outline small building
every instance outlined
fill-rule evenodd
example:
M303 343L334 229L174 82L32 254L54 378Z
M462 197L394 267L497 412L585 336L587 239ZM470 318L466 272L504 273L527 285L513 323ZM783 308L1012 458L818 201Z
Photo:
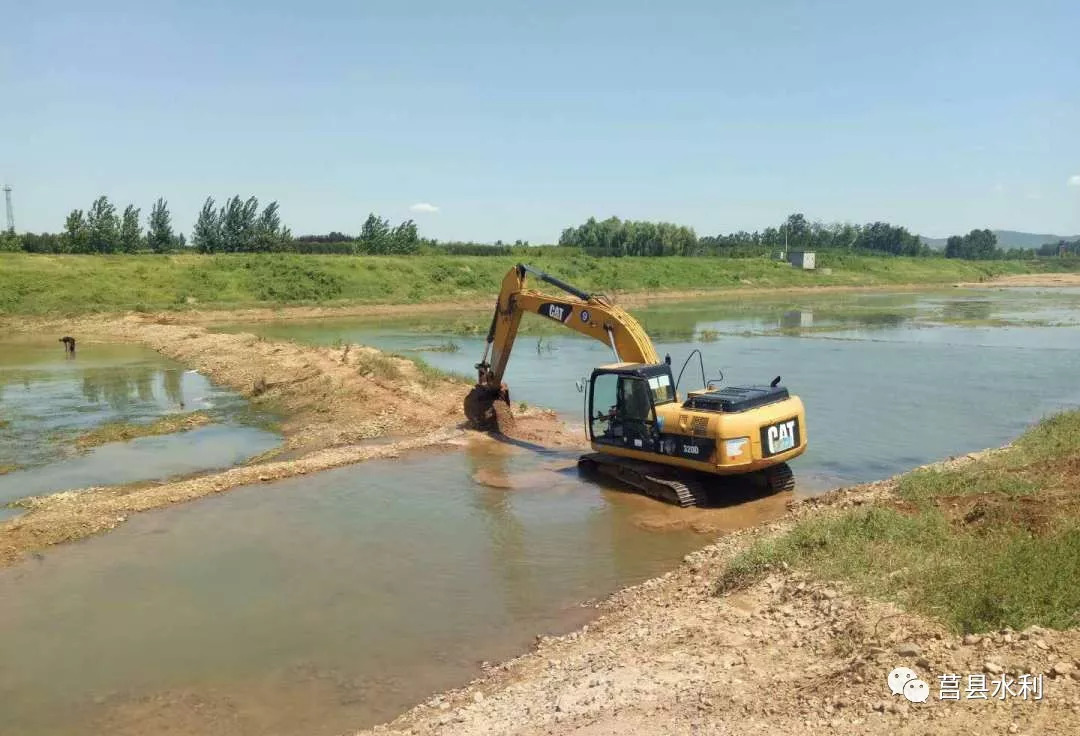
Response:
M791 251L788 255L788 260L792 266L806 270L815 270L815 252L811 251Z

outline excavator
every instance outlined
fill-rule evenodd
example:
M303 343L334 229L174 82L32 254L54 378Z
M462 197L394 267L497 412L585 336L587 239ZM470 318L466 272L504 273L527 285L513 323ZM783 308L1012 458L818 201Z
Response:
M594 452L580 457L578 467L584 474L606 476L656 499L681 506L707 505L724 476L755 476L773 493L793 489L795 482L788 461L802 454L808 445L804 403L780 384L779 375L766 386L717 386L718 380L707 380L699 350L703 387L680 397L668 355L662 361L649 337L636 319L602 294L590 294L532 267L520 263L507 272L497 298L481 361L476 364L478 383L465 398L464 411L469 424L479 430L505 432L513 425L509 389L503 379L523 314L538 314L610 346L615 361L592 370L584 399L586 432ZM529 274L565 292L556 296L525 287Z

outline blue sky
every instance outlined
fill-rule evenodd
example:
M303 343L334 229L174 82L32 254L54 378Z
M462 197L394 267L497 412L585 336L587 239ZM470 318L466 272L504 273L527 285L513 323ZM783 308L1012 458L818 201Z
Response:
M148 209L158 195L168 198L178 228L188 233L204 197L238 194L277 201L293 232L356 231L372 209L394 221L415 216L423 234L448 239L554 241L562 228L592 215L683 222L703 234L767 226L795 210L824 221L889 220L931 237L988 227L1080 234L1080 2L914 1L899 2L502 1L279 1L3 1L0 64L0 177L13 185L18 230L60 230L66 213L101 194ZM438 212L410 212L417 202L438 206Z

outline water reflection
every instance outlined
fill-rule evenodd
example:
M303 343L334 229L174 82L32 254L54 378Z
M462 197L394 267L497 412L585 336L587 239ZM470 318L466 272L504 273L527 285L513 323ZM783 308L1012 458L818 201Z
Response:
M976 321L989 320L993 315L995 304L990 300L972 300L959 299L943 302L941 309L943 321Z
M82 371L82 395L89 402L98 403L104 401L116 412L123 412L135 402L152 403L156 400L153 384L155 376L161 372L160 368L148 366L127 366L107 368L87 368Z
M780 327L786 329L792 329L813 327L813 311L808 309L803 310L792 310L784 313L780 321Z
M184 403L181 378L182 374L181 370L176 368L170 368L162 371L163 387L166 396L170 403L178 406L183 407Z
M185 372L182 367L147 349L132 345L81 344L76 358L68 359L49 342L0 342L0 465L15 465L22 470L0 478L0 495L10 498L38 492L157 477L157 473L188 472L205 468L225 467L270 448L277 442L275 435L257 428L269 418L254 411L240 395L216 387L196 372ZM112 422L149 423L165 415L193 408L207 411L215 427L183 436L178 434L138 441L121 450L100 448L87 454L75 454L73 438L95 427ZM186 407L184 397L190 394L204 398L195 406Z

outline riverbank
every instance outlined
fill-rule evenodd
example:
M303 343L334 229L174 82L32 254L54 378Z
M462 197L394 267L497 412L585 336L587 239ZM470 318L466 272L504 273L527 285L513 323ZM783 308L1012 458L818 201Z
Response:
M515 257L449 256L328 256L280 254L89 256L0 253L0 315L48 315L71 316L93 313L260 309L288 307L355 307L360 305L489 304L506 271L521 259ZM532 264L584 289L618 295L671 293L707 295L793 288L854 287L980 283L1002 275L1024 275L1076 270L1073 260L1047 259L1036 261L963 261L940 258L908 258L821 254L817 271L804 271L769 259L683 258L598 258L537 254Z
M173 310L167 309L152 315L145 312L126 312L128 316L161 324L192 325L250 324L259 322L327 320L356 317L366 319L417 317L453 314L487 314L491 308L491 293L481 296L469 296L450 301L324 305L293 305L217 308L197 303ZM674 302L706 299L713 301L738 300L787 296L919 291L927 289L928 283L885 283L874 285L744 286L726 289L681 289L675 290L616 292L613 297L618 304L629 308ZM104 312L100 314L67 317L55 314L33 314L5 315L0 311L0 327L12 334L24 334L50 330L77 333L85 323L92 329L102 320L122 317L125 313ZM1045 273L993 277L981 282L942 282L938 285L949 285L960 288L1065 287L1080 286L1080 274L1064 273Z
M965 732L1071 735L1080 729L1080 604L1075 593L1080 582L1080 485L1074 472L1080 459L1080 414L1074 412L1042 423L1009 448L968 456L881 481L794 503L783 520L735 533L688 557L678 570L621 592L599 605L600 618L568 636L540 639L534 652L497 666L465 688L437 695L392 722L359 734L544 734L839 733L951 734ZM928 686L931 698L921 704L889 693L887 674L896 666L911 667ZM949 560L940 545L927 544L922 555L911 555L911 546L932 541L927 536L910 538L913 524L932 519L941 521L946 538L966 545L966 554ZM924 608L928 593L942 583L964 591L971 582L984 603L963 618L971 593ZM941 699L943 675L957 675L958 699ZM1017 694L1022 675L1039 677L1041 693ZM1003 677L1013 684L1003 700L992 688ZM1004 567L996 575L982 566L981 555ZM861 528L856 545L843 530ZM976 697L968 697L973 674Z
M470 432L463 427L462 404L471 382L433 370L423 362L384 353L364 346L348 345L337 348L316 348L283 341L268 341L249 334L218 334L196 326L162 323L150 317L135 315L120 319L85 317L64 322L65 331L79 335L80 350L92 350L95 342L138 342L207 375L214 383L232 388L257 406L279 415L283 446L246 465L221 472L128 485L71 490L17 501L14 505L27 511L0 524L0 565L14 564L29 552L111 530L134 513L186 501L251 483L266 482L377 458L396 457L402 452L462 443ZM581 441L564 427L552 412L519 409L515 439L556 447L577 445ZM61 325L24 322L19 327L32 332Z

